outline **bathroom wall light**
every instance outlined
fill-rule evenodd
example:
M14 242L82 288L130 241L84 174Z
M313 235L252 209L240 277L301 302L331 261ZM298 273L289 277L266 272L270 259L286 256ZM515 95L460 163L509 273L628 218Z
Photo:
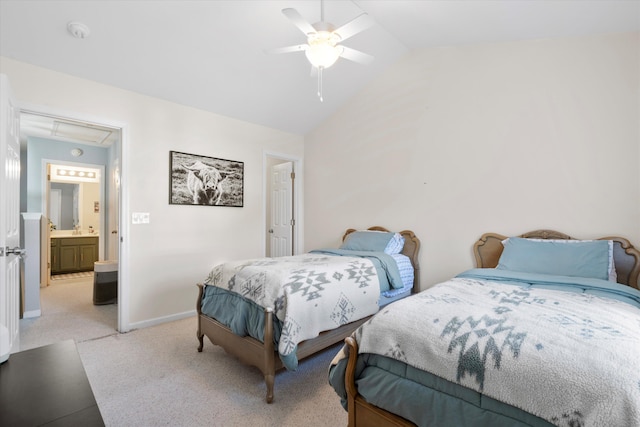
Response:
M83 150L78 148L75 148L70 151L71 155L75 157L78 157L83 155Z
M51 165L51 180L54 182L66 181L71 182L99 182L99 171L96 169L77 167L73 166Z
M80 177L93 178L97 177L95 172L87 172L80 170L79 171L73 170L57 169L56 173L59 176L69 177L67 176L76 177Z

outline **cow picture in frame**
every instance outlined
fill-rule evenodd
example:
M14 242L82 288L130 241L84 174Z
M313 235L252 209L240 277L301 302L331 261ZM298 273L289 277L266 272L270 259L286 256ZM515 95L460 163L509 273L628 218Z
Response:
M170 195L169 204L243 207L243 197L244 163L242 162L185 153L170 150Z

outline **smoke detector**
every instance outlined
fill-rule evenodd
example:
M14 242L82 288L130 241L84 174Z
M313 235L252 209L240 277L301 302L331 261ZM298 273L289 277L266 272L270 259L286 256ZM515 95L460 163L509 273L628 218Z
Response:
M85 24L78 22L69 22L67 25L67 29L72 36L76 38L83 39L89 37L90 33L90 29Z

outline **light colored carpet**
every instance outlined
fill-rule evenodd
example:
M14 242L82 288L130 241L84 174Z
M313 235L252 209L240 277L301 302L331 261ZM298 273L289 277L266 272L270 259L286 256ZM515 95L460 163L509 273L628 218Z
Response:
M347 414L327 380L328 365L340 346L336 346L302 361L296 372L281 371L276 374L274 400L272 404L265 403L266 388L262 374L255 368L246 366L206 339L203 352L197 353L196 322L195 317L121 334L116 332L117 305L92 306L92 284L75 279L50 286L42 291L42 318L20 320L22 350L68 339L74 339L106 426L195 426L347 426Z
M347 414L340 405L339 398L328 384L327 375L328 365L340 347L335 347L302 362L296 372L281 371L276 375L275 396L272 405L265 402L266 389L262 374L256 369L245 365L205 339L205 346L202 353L197 353L196 317L78 344L78 348L105 423L111 426L347 426Z
M70 339L80 342L117 333L117 305L113 304L93 306L93 275L84 277L64 280L60 279L53 281L51 285L40 290L41 316L36 318L21 319L19 324L20 332L20 351Z

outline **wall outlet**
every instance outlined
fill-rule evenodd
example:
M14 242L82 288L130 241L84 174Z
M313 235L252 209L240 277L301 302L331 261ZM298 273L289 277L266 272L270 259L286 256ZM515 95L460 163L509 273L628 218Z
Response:
M132 214L132 224L146 224L150 223L150 213L147 213L135 212L133 213Z

